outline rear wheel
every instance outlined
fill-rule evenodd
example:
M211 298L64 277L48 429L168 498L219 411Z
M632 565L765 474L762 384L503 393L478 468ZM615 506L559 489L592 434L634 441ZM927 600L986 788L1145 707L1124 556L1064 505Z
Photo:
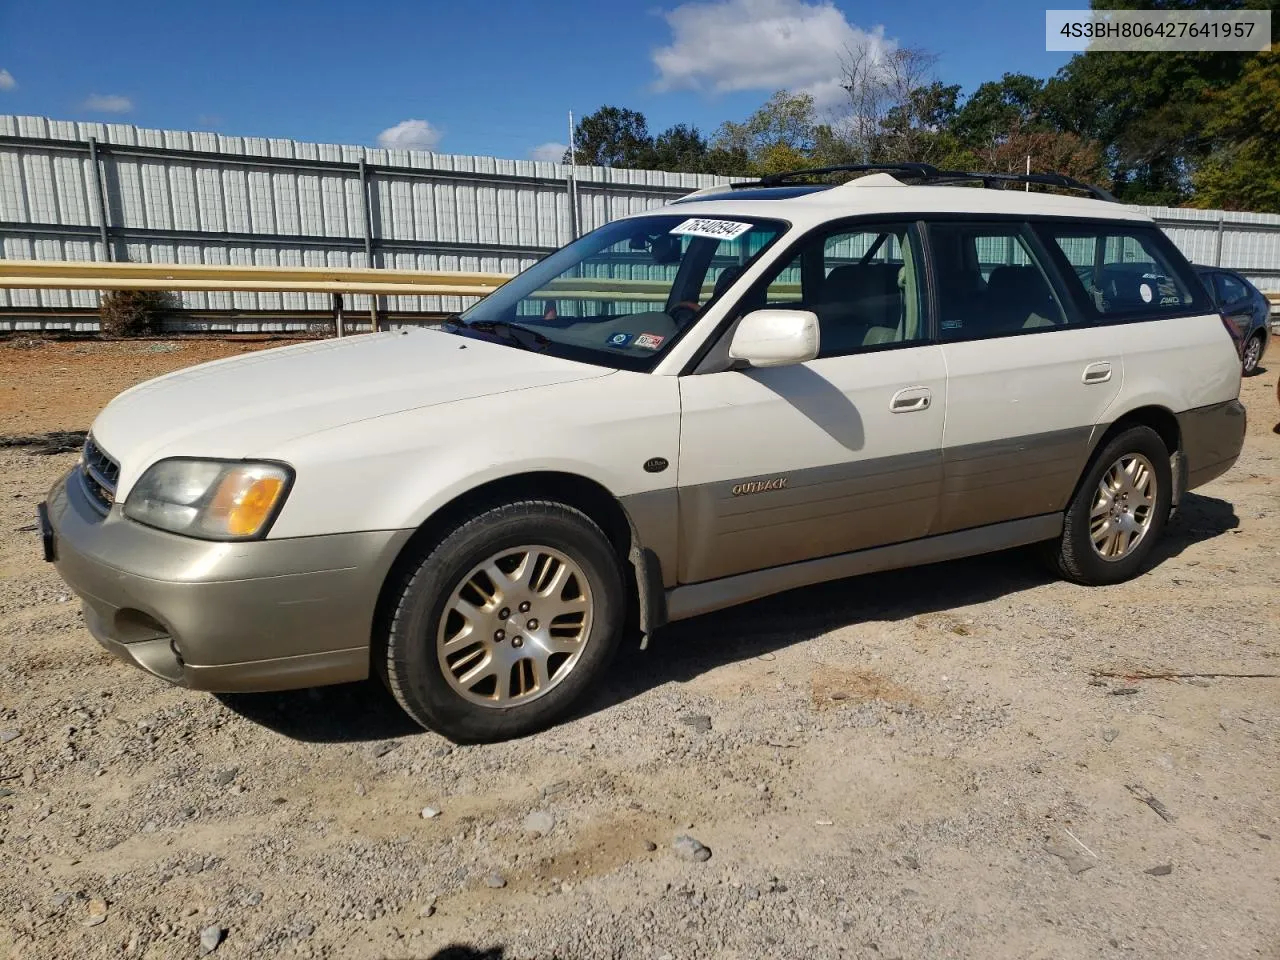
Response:
M385 640L385 675L388 687L403 709L419 723L458 742L489 742L523 735L552 723L603 675L622 631L626 607L620 563L604 532L583 513L560 503L525 501L494 508L463 522L437 544L424 549L402 577Z
M1172 490L1170 454L1160 436L1151 428L1139 425L1128 428L1109 441L1094 458L1066 512L1062 536L1054 545L1051 558L1059 572L1070 581L1090 585L1113 584L1136 576L1165 528L1170 511Z
M1257 372L1263 351L1262 335L1256 333L1245 343L1242 353L1242 373L1246 376L1251 376Z

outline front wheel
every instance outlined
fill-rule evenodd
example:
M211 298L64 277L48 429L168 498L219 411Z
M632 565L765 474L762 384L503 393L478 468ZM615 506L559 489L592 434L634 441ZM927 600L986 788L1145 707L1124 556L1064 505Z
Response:
M1114 437L1094 457L1065 513L1062 537L1052 545L1051 558L1058 571L1068 580L1085 585L1115 584L1136 576L1164 530L1171 509L1172 477L1169 452L1159 434L1147 426L1133 426Z
M552 723L602 676L616 648L625 618L626 599L619 560L603 531L586 515L564 504L544 501L522 501L491 509L464 522L409 564L400 584L385 638L385 676L389 689L405 711L420 724L458 742L491 742L527 734Z

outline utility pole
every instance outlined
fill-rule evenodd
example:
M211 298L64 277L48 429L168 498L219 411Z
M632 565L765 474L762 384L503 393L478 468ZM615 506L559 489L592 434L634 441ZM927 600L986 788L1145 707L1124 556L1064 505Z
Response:
M568 196L571 239L575 240L579 237L578 216L578 198L574 168L576 164L576 137L572 110L568 114L568 118L570 153L570 168L568 172L567 190Z

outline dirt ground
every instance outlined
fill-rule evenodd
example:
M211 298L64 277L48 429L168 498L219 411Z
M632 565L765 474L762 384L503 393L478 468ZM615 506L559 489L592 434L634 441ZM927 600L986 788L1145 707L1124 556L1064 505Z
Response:
M99 410L115 395L137 383L183 367L255 350L285 345L296 340L266 336L246 336L232 339L142 340L101 341L93 340L47 340L36 338L0 339L0 437L39 431L85 430Z
M1280 436L1273 434L1280 350L1271 351L1268 372L1243 384L1251 421L1244 457L1228 475L1186 497L1149 571L1127 585L1093 590L1054 581L1022 551L813 587L674 626L620 659L607 683L563 726L516 743L460 748L409 726L371 683L286 694L216 697L175 689L114 661L91 640L63 583L39 558L33 508L75 455L0 448L0 957L188 957L721 958L1280 958ZM246 344L185 343L161 352L159 344L0 346L0 435L83 429L107 397L133 381ZM709 860L684 859L674 841L687 834L711 849Z

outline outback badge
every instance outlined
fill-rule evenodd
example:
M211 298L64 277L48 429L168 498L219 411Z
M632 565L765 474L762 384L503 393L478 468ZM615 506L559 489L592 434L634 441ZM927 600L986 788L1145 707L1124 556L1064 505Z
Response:
M731 492L733 496L740 496L784 489L786 488L787 477L778 477L767 480L742 482L733 486Z

